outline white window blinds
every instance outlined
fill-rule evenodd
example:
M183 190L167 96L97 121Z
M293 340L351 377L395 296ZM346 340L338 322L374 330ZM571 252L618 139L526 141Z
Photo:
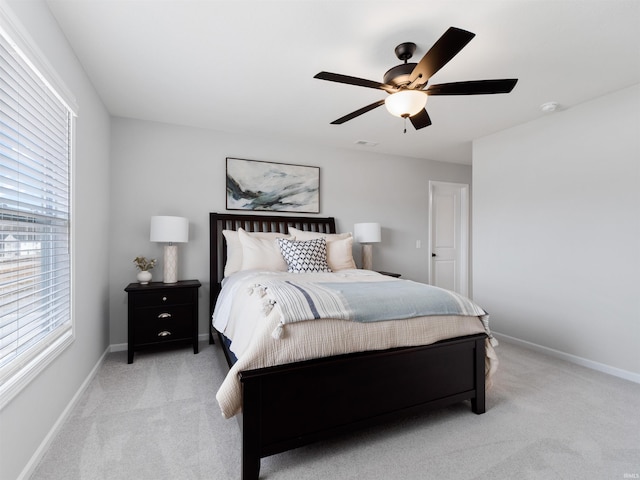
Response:
M33 65L0 30L0 394L27 370L35 368L34 362L46 362L46 357L72 335L71 304L70 196L71 140L73 113Z

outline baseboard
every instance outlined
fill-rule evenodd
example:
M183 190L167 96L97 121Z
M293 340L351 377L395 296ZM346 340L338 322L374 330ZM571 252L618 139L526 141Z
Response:
M614 376L636 383L640 384L640 374L621 369L587 359L557 350L530 342L492 331L493 334L498 340L522 346L566 361Z
M126 351L128 348L128 344L126 343L121 343L119 344L111 344L108 351L113 352Z
M109 350L110 352L114 352L125 351L129 348L127 343L120 343L118 344L114 344L110 345ZM207 333L200 333L198 336L198 340L201 341L208 341L209 339L209 334Z
M54 424L37 449L32 456L20 475L17 480L26 480L30 478L44 455L57 435L60 429L76 405L81 396L95 376L105 359L111 348L107 347L90 372Z

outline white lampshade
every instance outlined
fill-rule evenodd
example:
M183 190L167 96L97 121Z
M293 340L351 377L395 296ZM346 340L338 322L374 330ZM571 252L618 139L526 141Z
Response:
M354 225L354 241L361 243L377 243L381 241L381 227L379 223L359 223Z
M171 216L151 216L150 241L154 242L173 243L184 243L188 242L189 226L188 218Z
M423 110L427 102L428 95L424 91L410 90L402 90L388 96L385 100L385 105L388 111L393 115L399 117L411 117Z

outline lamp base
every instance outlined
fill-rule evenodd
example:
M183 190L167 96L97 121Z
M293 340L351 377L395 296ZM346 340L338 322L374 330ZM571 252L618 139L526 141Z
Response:
M164 250L164 277L163 282L168 284L177 283L178 279L178 245L165 245Z
M368 270L372 270L372 245L370 244L363 244L362 247L362 261L363 267L361 268Z

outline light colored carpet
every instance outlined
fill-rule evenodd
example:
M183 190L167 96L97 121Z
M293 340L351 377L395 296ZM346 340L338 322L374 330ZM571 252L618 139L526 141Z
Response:
M571 364L503 342L497 349L501 364L487 399L487 413L475 416L466 403L412 417L263 459L260 478L269 480L344 479L364 480L561 479L587 480L640 478L640 385ZM110 354L38 466L31 480L117 479L154 480L205 479L219 480L240 479L240 434L237 421L222 419L214 395L227 370L220 346L201 343L201 352L195 356L190 349L137 353L133 365L126 364L126 351Z

